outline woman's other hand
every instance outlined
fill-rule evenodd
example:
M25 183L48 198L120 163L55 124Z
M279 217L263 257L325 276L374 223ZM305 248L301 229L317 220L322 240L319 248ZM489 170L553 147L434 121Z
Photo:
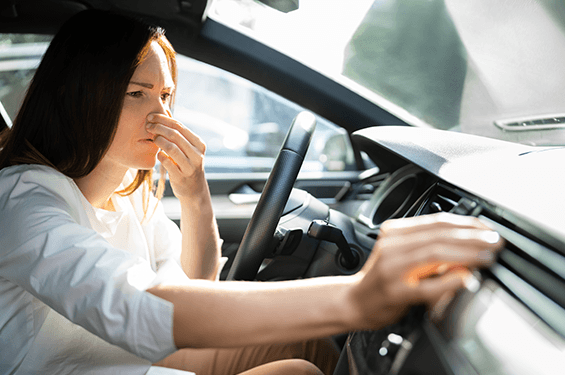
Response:
M174 119L168 110L167 115L155 113L148 115L147 122L147 131L155 135L154 142L160 149L158 159L168 172L171 186L176 197L180 199L194 197L202 193L206 194L208 190L204 170L204 158L206 147L205 143L194 133L186 127L180 122Z
M172 117L171 113L167 109L166 114L160 113L151 113L147 119L147 131L155 135L154 142L160 149L157 157L169 174L169 180L174 194L179 200L181 207L181 215L182 249L180 261L184 271L189 278L216 280L220 267L221 244L212 206L211 197L205 176L204 167L205 144L198 136Z
M361 271L357 275L358 279L352 293L352 297L359 319L367 329L376 329L392 323L402 317L411 305L422 304L432 307L439 301L444 301L465 285L466 280L471 276L470 270L491 265L504 242L499 235L475 218L443 213L388 221L381 226L379 237L368 260Z

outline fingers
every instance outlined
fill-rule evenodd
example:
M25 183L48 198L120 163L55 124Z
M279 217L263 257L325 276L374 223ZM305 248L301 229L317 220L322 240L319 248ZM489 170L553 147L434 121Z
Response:
M458 229L460 228L450 228L438 227L423 231L415 231L412 233L405 233L403 234L391 233L385 236L381 235L379 238L379 245L382 247L394 246L397 252L408 252L416 250L420 248L433 245L439 256L445 248L462 246L474 248L482 248L486 249L498 247L502 241L500 237L496 232L479 228L474 229L470 228ZM400 237L403 241L398 241Z
M413 261L417 264L431 264L437 262L452 262L471 267L490 265L494 258L494 252L502 247L504 241L497 232L491 230L477 218L450 214L436 214L385 222L381 228L381 232L375 247L380 248L392 248L395 253Z
M406 272L404 276L404 280L406 284L411 286L415 286L419 285L420 281L428 278L455 272L461 272L465 273L469 272L468 269L454 262L432 262L434 263L423 264L423 265L414 267Z
M156 114L150 114L148 117L148 123L152 123L161 124L164 126L176 131L180 134L192 145L201 153L204 154L206 149L205 143L194 133L186 127L180 122L174 119L170 111L167 111L168 115Z
M381 296L386 306L395 306L400 309L407 305L422 303L432 307L440 302L444 304L471 278L471 269L490 266L494 261L496 252L502 247L504 242L501 237L476 218L450 214L431 215L388 221L384 223L371 255L360 274L366 283L359 295L366 299L372 293Z
M399 237L383 239L378 247L393 249L397 258L402 260L403 265L412 269L418 267L422 268L421 272L426 272L427 269L436 269L443 265L460 265L472 268L489 266L494 260L496 251L501 245L500 236L493 232L485 232L481 230L462 230L460 231L449 231L445 233L430 233L426 236L407 235Z
M403 275L410 282L436 274L456 266L463 266L468 268L483 267L489 266L495 260L495 252L502 247L504 240L495 232L483 228L487 227L477 219L460 221L460 216L456 215L440 216L431 215L423 220L404 219L410 226L403 226L398 229L389 227L387 231L381 232L373 250L376 253L369 262L368 267L378 259L385 255L388 270L397 274ZM448 222L449 217L453 219L452 223ZM430 224L437 220L437 225Z
M437 214L425 215L407 218L389 220L383 223L380 228L380 234L390 234L394 233L396 235L419 232L426 232L432 229L440 229L459 228L476 229L481 228L487 230L491 229L475 217L443 213L439 213Z
M179 140L177 136L168 136L174 139L174 141L170 141L166 136L161 135L157 135L154 140L154 143L162 150L159 154L159 159L164 165L170 173L177 170L181 173L190 174L195 170L199 170L202 168L203 160L203 154L199 153L191 144L185 144L181 146L177 143L188 143L181 139ZM174 166L174 170L170 169Z
M416 303L424 303L431 307L436 305L443 300L444 304L448 300L452 298L457 290L464 287L472 275L470 271L463 268L462 268L448 272L441 276L422 280L414 290Z
M206 147L203 141L181 123L170 117L160 114L152 114L148 116L147 129L149 132L156 135L154 139L155 144L165 152L159 154L159 159L171 174L171 168L175 168L184 173L190 173L193 169L201 170L203 165L203 159Z

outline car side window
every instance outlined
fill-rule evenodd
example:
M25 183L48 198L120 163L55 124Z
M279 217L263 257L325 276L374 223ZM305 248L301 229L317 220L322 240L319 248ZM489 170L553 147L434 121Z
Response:
M10 119L14 119L18 111L24 96L42 56L45 52L52 37L47 35L27 34L0 34L0 102L6 114Z
M209 173L236 172L268 172L271 168L293 119L304 108L264 88L238 76L179 54L177 58L178 68L178 84L173 115L202 138L207 145L205 169ZM356 170L353 150L346 131L323 118L317 115L317 124L313 139L302 168L306 172Z
M240 172L268 172L271 168L293 119L303 108L264 88L238 76L179 54L178 59L178 85L173 115L203 139L207 146L206 172L211 173ZM0 102L9 118L14 119L35 71L52 37L32 34L0 34ZM356 170L353 151L346 131L317 115L317 127L302 170L311 172Z

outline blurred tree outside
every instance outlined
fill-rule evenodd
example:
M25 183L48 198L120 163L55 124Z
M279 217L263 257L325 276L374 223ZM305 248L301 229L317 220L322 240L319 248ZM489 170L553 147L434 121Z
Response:
M465 50L443 0L377 0L373 4L353 36L345 51L343 74L370 89L436 128L449 129L458 125L462 94L466 72L466 54Z

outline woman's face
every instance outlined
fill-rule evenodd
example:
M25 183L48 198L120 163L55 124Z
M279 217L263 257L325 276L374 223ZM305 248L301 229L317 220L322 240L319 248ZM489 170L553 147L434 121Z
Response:
M157 153L159 149L153 142L154 135L147 132L146 127L148 115L152 113L169 114L170 97L174 90L174 82L171 75L166 55L157 42L152 42L147 57L136 69L129 83L114 140L104 158L106 162L110 162L117 167L144 169L150 169L155 166Z

